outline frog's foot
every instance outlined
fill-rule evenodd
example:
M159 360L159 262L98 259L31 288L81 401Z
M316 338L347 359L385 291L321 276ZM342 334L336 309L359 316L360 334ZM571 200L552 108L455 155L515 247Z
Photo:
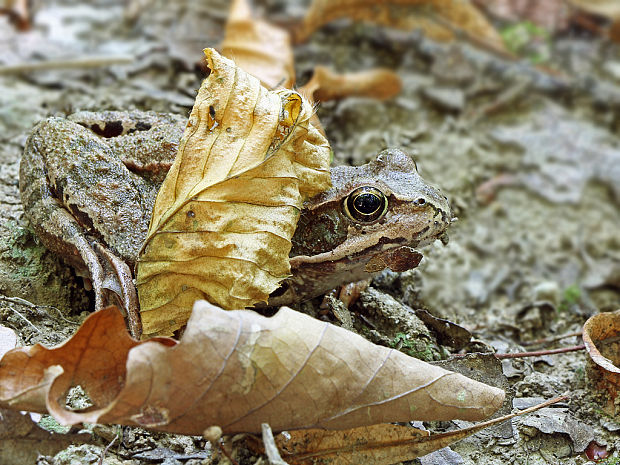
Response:
M142 328L137 295L130 268L125 262L99 243L95 242L93 246L102 265L102 276L98 283L99 291L98 293L94 282L96 297L99 293L101 306L96 309L102 308L104 300L108 300L106 291L111 291L113 297L120 299L121 306L126 310L130 332L134 338L139 339L142 332Z
M99 310L110 304L115 303L127 312L129 330L132 336L137 339L141 337L142 328L136 291L128 265L103 246L97 242L90 242L82 236L73 236L72 242L88 270L87 274L95 294L95 309Z

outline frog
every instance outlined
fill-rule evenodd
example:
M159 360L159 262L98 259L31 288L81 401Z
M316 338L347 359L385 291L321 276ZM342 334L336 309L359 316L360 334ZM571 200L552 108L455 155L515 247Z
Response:
M135 279L135 268L141 248L146 237L157 192L174 160L187 120L178 114L135 111L78 112L66 117L50 117L35 126L26 143L20 166L19 185L25 215L37 236L46 247L61 257L93 286L96 310L115 303L126 311L130 333L139 339L141 330ZM371 162L361 166L336 166L331 168L332 187L304 202L293 238L289 256L291 273L269 297L268 306L289 305L311 299L345 283L370 278L386 268L401 272L416 267L423 256L417 249L438 240L447 242L447 229L453 220L448 200L439 190L422 179L413 158L399 148L382 150Z

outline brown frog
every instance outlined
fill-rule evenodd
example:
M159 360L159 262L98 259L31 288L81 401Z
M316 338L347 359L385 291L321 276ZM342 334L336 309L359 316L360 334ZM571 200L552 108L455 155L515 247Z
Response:
M46 246L61 256L93 283L96 309L116 300L128 313L132 332L136 337L140 332L137 298L132 273L139 251L146 236L156 193L175 156L186 120L174 115L135 111L131 112L80 112L65 118L50 118L35 127L27 142L20 168L20 190L25 212L37 234ZM417 266L422 256L413 249L447 237L445 232L452 219L447 199L419 176L414 161L400 149L389 149L382 152L369 164L359 167L333 167L331 173L333 188L305 202L294 237L290 256L292 274L270 298L270 305L282 305L309 299L341 284L369 277L387 267L399 272Z

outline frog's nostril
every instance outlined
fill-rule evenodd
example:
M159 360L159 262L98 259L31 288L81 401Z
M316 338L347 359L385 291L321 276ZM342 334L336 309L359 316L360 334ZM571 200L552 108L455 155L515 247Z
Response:
M423 198L419 198L415 200L414 203L417 206L421 206L425 204L426 202L427 201Z

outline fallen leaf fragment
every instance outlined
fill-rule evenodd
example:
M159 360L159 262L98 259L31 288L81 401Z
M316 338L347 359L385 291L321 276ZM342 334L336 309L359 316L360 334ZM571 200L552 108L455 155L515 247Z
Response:
M30 29L31 25L31 17L29 9L29 4L27 0L4 0L4 2L0 2L0 14L8 14L9 17L20 31L26 31Z
M466 33L473 38L484 42L498 50L505 50L501 38L495 29L475 7L467 0L458 1L450 0L390 0L386 1L370 0L314 0L311 5L300 27L296 32L296 41L305 41L316 29L336 19L346 17L356 21L366 21L385 26L408 30L420 29L432 39L442 41L453 40L455 30Z
M431 435L426 431L406 426L383 424L360 427L342 431L308 430L289 431L276 437L276 441L284 460L291 464L300 465L310 465L318 463L325 465L345 465L360 464L387 465L414 459L440 449L488 427L521 415L527 414L566 399L566 397L560 397L545 402L525 410L497 418L459 430Z
M620 19L620 3L616 0L567 0L568 3L574 7L580 9L589 13L599 15L612 20L616 20Z
M261 432L261 423L268 423L277 431L305 428L343 429L380 423L415 420L479 419L487 417L503 404L504 391L407 356L399 351L375 345L356 334L284 307L273 317L267 318L250 311L225 311L206 302L197 302L180 343L164 337L142 342L133 341L126 333L123 317L113 306L92 314L69 341L51 350L39 345L14 349L0 361L0 407L43 412L47 410L62 424L93 423L127 424L162 431L197 435L216 424L226 434L238 432ZM79 384L95 405L84 411L69 411L65 404L66 393Z
M288 31L262 20L253 18L247 0L233 0L225 28L224 38L219 48L223 55L235 61L236 65L248 73L259 79L262 84L270 90L279 87L291 89L295 82L294 60L290 37Z
M298 93L289 90L269 91L260 85L259 81L213 50L205 49L211 72L200 89L174 163L159 191L146 241L138 261L137 281L144 335L168 335L186 323L195 300L206 299L227 309L251 307L258 302L266 302L268 297L290 273L288 256L303 200L328 188L331 182L329 172L330 149L326 140L309 122L314 110Z
M312 102L318 101L322 102L352 96L366 96L382 100L390 98L396 95L400 92L402 85L401 81L397 74L390 70L378 68L355 73L338 74L324 66L316 66L313 75L309 81L299 89L300 93L305 96Z
M18 342L17 335L13 329L4 326L0 326L0 357L10 350L16 347Z
M46 431L33 422L30 415L7 409L0 409L0 463L4 465L19 465L36 463L39 456L44 455L53 455L72 444L85 443L91 439L90 434L59 434Z
M619 406L613 401L617 398L620 388L620 310L597 314L589 318L583 326L583 339L589 358L589 366L588 375L590 379L594 381L597 388L608 394L609 401L605 410L612 416L620 413Z

